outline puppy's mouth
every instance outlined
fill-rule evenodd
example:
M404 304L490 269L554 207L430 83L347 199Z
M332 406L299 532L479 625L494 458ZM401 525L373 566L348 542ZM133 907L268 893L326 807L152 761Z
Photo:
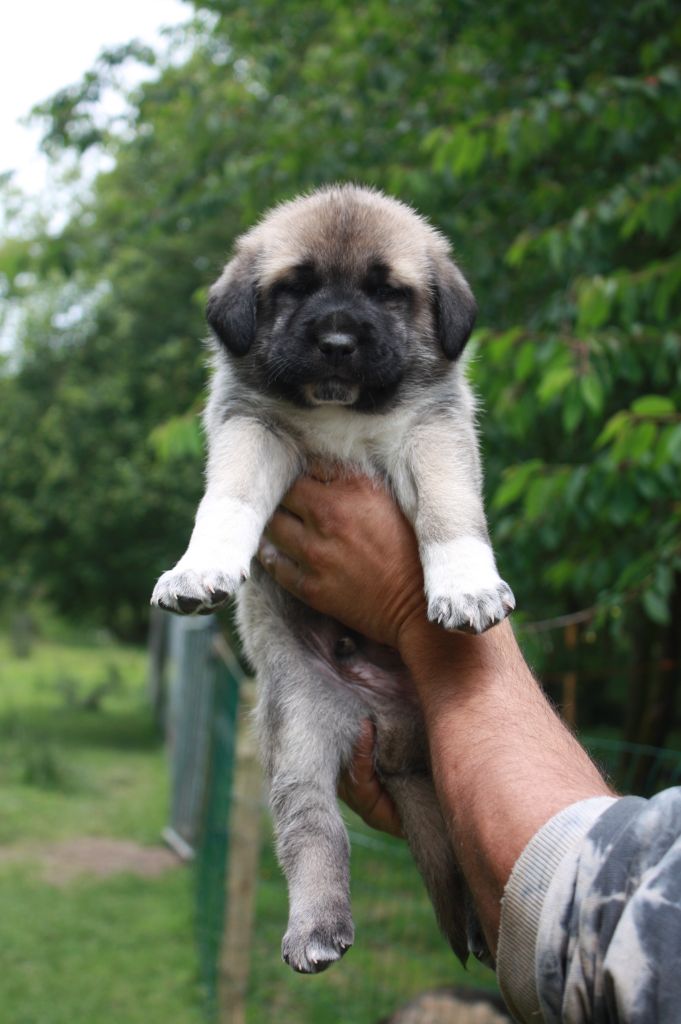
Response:
M304 384L303 390L306 400L312 405L326 405L331 404L348 406L354 404L359 397L361 387L357 384L339 377L330 377L325 379Z

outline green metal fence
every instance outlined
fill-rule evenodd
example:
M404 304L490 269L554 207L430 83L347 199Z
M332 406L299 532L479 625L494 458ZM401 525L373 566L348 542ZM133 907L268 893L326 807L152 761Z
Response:
M631 793L648 797L665 788L677 785L681 782L681 752L612 739L584 736L582 740L592 756L620 793Z
M194 858L196 925L199 972L208 1017L214 1017L217 1009L218 965L225 910L225 895L236 740L236 723L243 672L225 642L216 617L169 619L171 671L168 730L171 755L171 815L163 837L187 859Z

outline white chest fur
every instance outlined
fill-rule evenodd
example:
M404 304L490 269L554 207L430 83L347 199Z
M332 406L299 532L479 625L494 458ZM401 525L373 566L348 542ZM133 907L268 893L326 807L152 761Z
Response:
M352 463L368 472L378 464L387 469L392 465L408 440L415 417L414 410L401 408L385 414L363 414L341 407L332 407L307 410L297 410L292 420L293 433L300 438L306 453L313 457L326 457Z

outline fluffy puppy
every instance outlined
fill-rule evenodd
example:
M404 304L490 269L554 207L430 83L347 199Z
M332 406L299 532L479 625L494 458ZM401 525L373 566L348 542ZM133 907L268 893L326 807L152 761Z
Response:
M459 362L476 316L475 300L442 235L407 206L375 191L348 185L323 189L275 208L237 242L234 256L210 292L207 315L215 336L214 372L205 417L208 451L206 486L187 551L174 568L160 576L151 601L177 613L204 613L219 606L238 590L238 620L245 651L256 670L259 686L258 722L280 860L288 882L290 915L282 947L283 958L297 971L314 974L341 957L354 940L349 897L349 843L335 798L339 773L347 766L364 717L372 717L377 729L377 769L400 814L404 831L435 907L440 926L459 956L484 955L477 930L466 911L464 890L433 789L420 713L394 680L403 668L334 621L313 613L278 587L253 560L263 530L285 492L312 458L332 459L385 481L416 532L422 562L429 618L446 629L482 632L504 618L514 605L513 594L498 574L486 529L472 396Z

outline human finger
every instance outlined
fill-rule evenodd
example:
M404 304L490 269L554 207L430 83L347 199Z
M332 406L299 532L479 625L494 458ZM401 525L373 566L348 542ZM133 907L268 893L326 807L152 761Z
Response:
M303 556L304 548L304 539L306 535L306 528L301 518L285 510L277 509L265 529L265 537L281 552L301 565L306 561Z
M280 503L282 507L305 522L313 521L316 509L328 499L328 482L311 476L301 476L295 482Z
M403 837L400 819L392 799L383 787L376 773L374 757L375 731L372 723L366 719L353 752L353 759L349 770L343 774L339 783L338 792L340 798L371 827L397 837Z
M305 586L306 575L303 567L293 559L281 552L265 538L262 538L257 553L257 557L263 567L276 582L295 596L302 596Z

